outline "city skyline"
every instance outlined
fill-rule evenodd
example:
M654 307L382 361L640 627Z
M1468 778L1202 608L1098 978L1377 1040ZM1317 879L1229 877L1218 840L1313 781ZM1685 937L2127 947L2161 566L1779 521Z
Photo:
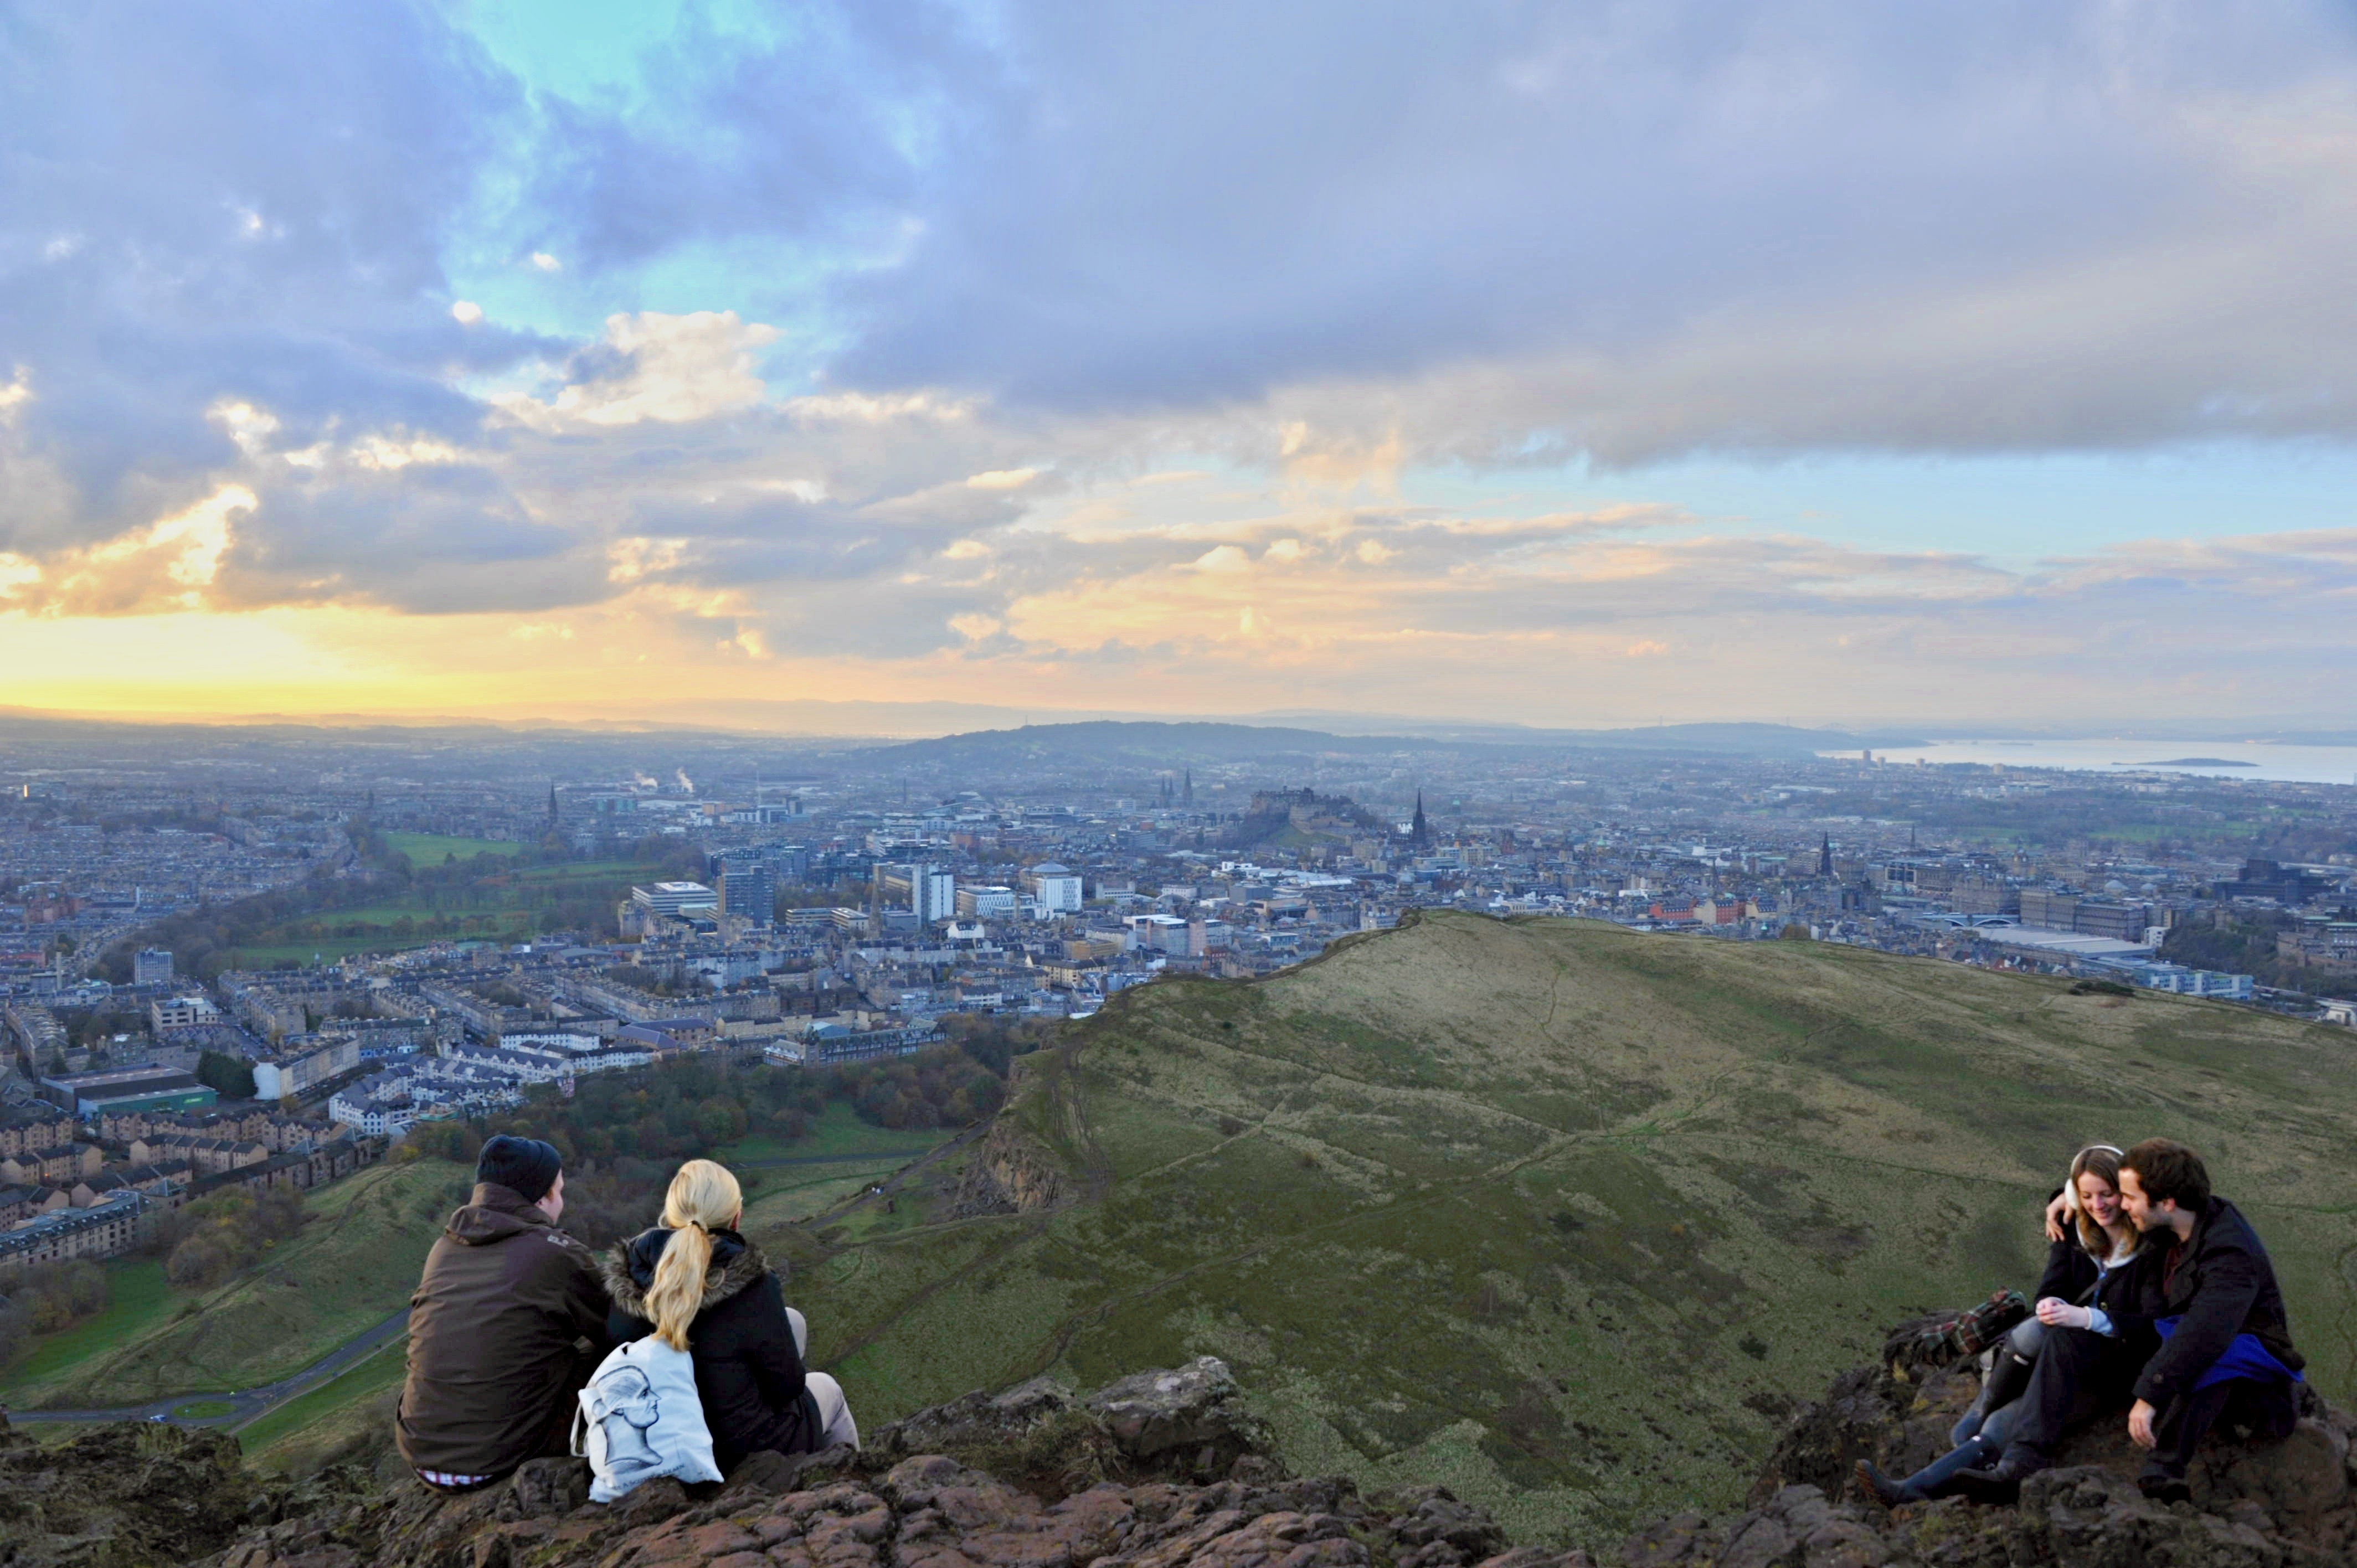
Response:
M2346 271L2357 253L2357 27L2334 8L2021 6L1882 18L1794 5L1691 5L1631 11L1200 8L1157 17L1031 6L479 3L330 16L192 5L127 26L107 10L27 10L0 52L16 113L0 131L0 659L11 708L98 714L671 719L791 703L961 704L1039 716L1332 713L1598 727L1712 720L2107 726L2334 720L2352 657L2343 608L2357 583Z

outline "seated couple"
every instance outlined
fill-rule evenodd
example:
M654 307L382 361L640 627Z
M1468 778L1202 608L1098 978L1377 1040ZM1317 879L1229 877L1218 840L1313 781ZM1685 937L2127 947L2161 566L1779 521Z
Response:
M410 1308L407 1374L395 1423L398 1448L425 1484L462 1492L497 1482L533 1457L566 1455L578 1394L614 1345L654 1334L689 1355L717 1462L724 1473L761 1449L797 1454L858 1440L856 1427L835 1380L804 1369L807 1332L802 1315L783 1304L780 1284L760 1251L737 1232L743 1202L737 1179L712 1161L688 1161L672 1181L661 1224L618 1247L604 1262L556 1226L565 1207L559 1152L545 1142L501 1135L483 1145L470 1202L454 1212L432 1249Z
M2093 1416L2125 1409L2128 1435L2147 1455L2138 1485L2148 1495L2168 1501L2187 1497L2186 1471L2203 1436L2221 1423L2264 1436L2287 1436L2298 1418L2292 1388L2305 1362L2291 1343L2284 1305L2267 1254L2250 1225L2231 1204L2212 1195L2204 1162L2190 1149L2166 1139L2151 1139L2125 1152L2100 1144L2080 1151L2049 1214L2050 1253L2034 1311L1995 1351L1978 1399L1951 1434L1952 1451L1913 1476L1895 1480L1865 1461L1857 1466L1860 1481L1889 1505L1951 1495L2010 1503L2027 1477L2050 1467L2066 1429Z

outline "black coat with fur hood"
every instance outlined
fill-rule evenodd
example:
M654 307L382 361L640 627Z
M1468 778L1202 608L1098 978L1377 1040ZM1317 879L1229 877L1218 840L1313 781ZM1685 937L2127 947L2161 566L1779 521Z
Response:
M716 1230L700 1309L686 1331L696 1382L720 1468L730 1472L747 1455L768 1448L789 1455L811 1450L821 1430L778 1282L761 1251L732 1230ZM655 1332L643 1301L673 1230L657 1226L613 1250L603 1261L603 1275L613 1303L607 1327L618 1342L640 1338Z

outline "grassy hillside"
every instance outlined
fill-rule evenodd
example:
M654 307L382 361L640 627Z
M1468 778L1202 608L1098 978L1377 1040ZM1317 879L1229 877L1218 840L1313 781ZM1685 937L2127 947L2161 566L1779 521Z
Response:
M376 1166L309 1196L311 1217L297 1235L275 1247L263 1262L213 1291L183 1291L162 1284L159 1263L130 1265L144 1288L102 1318L44 1345L11 1373L4 1397L27 1408L81 1408L135 1404L177 1393L252 1388L289 1375L406 1305L432 1241L447 1214L469 1192L472 1172L445 1161Z
M2275 1250L2314 1380L2334 1395L2356 1393L2357 1038L2240 1009L2162 996L2072 997L2063 983L1814 943L1735 944L1640 935L1600 924L1436 915L1254 985L1176 981L1125 993L1057 1050L1026 1058L1019 1093L990 1133L805 1224L773 1226L761 1238L799 1262L791 1294L813 1319L815 1359L844 1376L865 1423L967 1390L1052 1369L1084 1384L1202 1352L1228 1358L1277 1426L1294 1465L1382 1482L1435 1478L1495 1509L1521 1537L1596 1541L1678 1508L1733 1505L1791 1402L1874 1354L1882 1326L1901 1315L2035 1282L2039 1208L2078 1145L2167 1133L2199 1146ZM960 1161L978 1160L1060 1200L1028 1213L954 1219Z

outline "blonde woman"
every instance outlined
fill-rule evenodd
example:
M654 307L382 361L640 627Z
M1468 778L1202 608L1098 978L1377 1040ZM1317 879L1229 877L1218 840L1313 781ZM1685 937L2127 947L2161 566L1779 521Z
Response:
M766 1449L791 1455L859 1441L856 1427L836 1380L805 1369L806 1326L800 1314L783 1305L780 1284L760 1251L737 1232L744 1207L739 1184L730 1172L712 1161L693 1160L681 1166L669 1187L661 1224L615 1249L604 1262L604 1277L614 1305L607 1327L618 1341L657 1336L673 1348L689 1351L717 1464L726 1474L748 1455Z
M2139 1232L2123 1210L2119 1194L2122 1151L2111 1144L2093 1144L2076 1154L2049 1218L2050 1256L2037 1292L2035 1315L2015 1327L1996 1351L1978 1399L1952 1432L1952 1451L1905 1479L1888 1477L1870 1462L1859 1460L1855 1467L1858 1482L1889 1506L1948 1496L1958 1488L1957 1476L1996 1464L2028 1410L2022 1399L2048 1333L2052 1327L2089 1327L2101 1319L2100 1332L2114 1333L2104 1301L2126 1280L2122 1272L2138 1252Z

